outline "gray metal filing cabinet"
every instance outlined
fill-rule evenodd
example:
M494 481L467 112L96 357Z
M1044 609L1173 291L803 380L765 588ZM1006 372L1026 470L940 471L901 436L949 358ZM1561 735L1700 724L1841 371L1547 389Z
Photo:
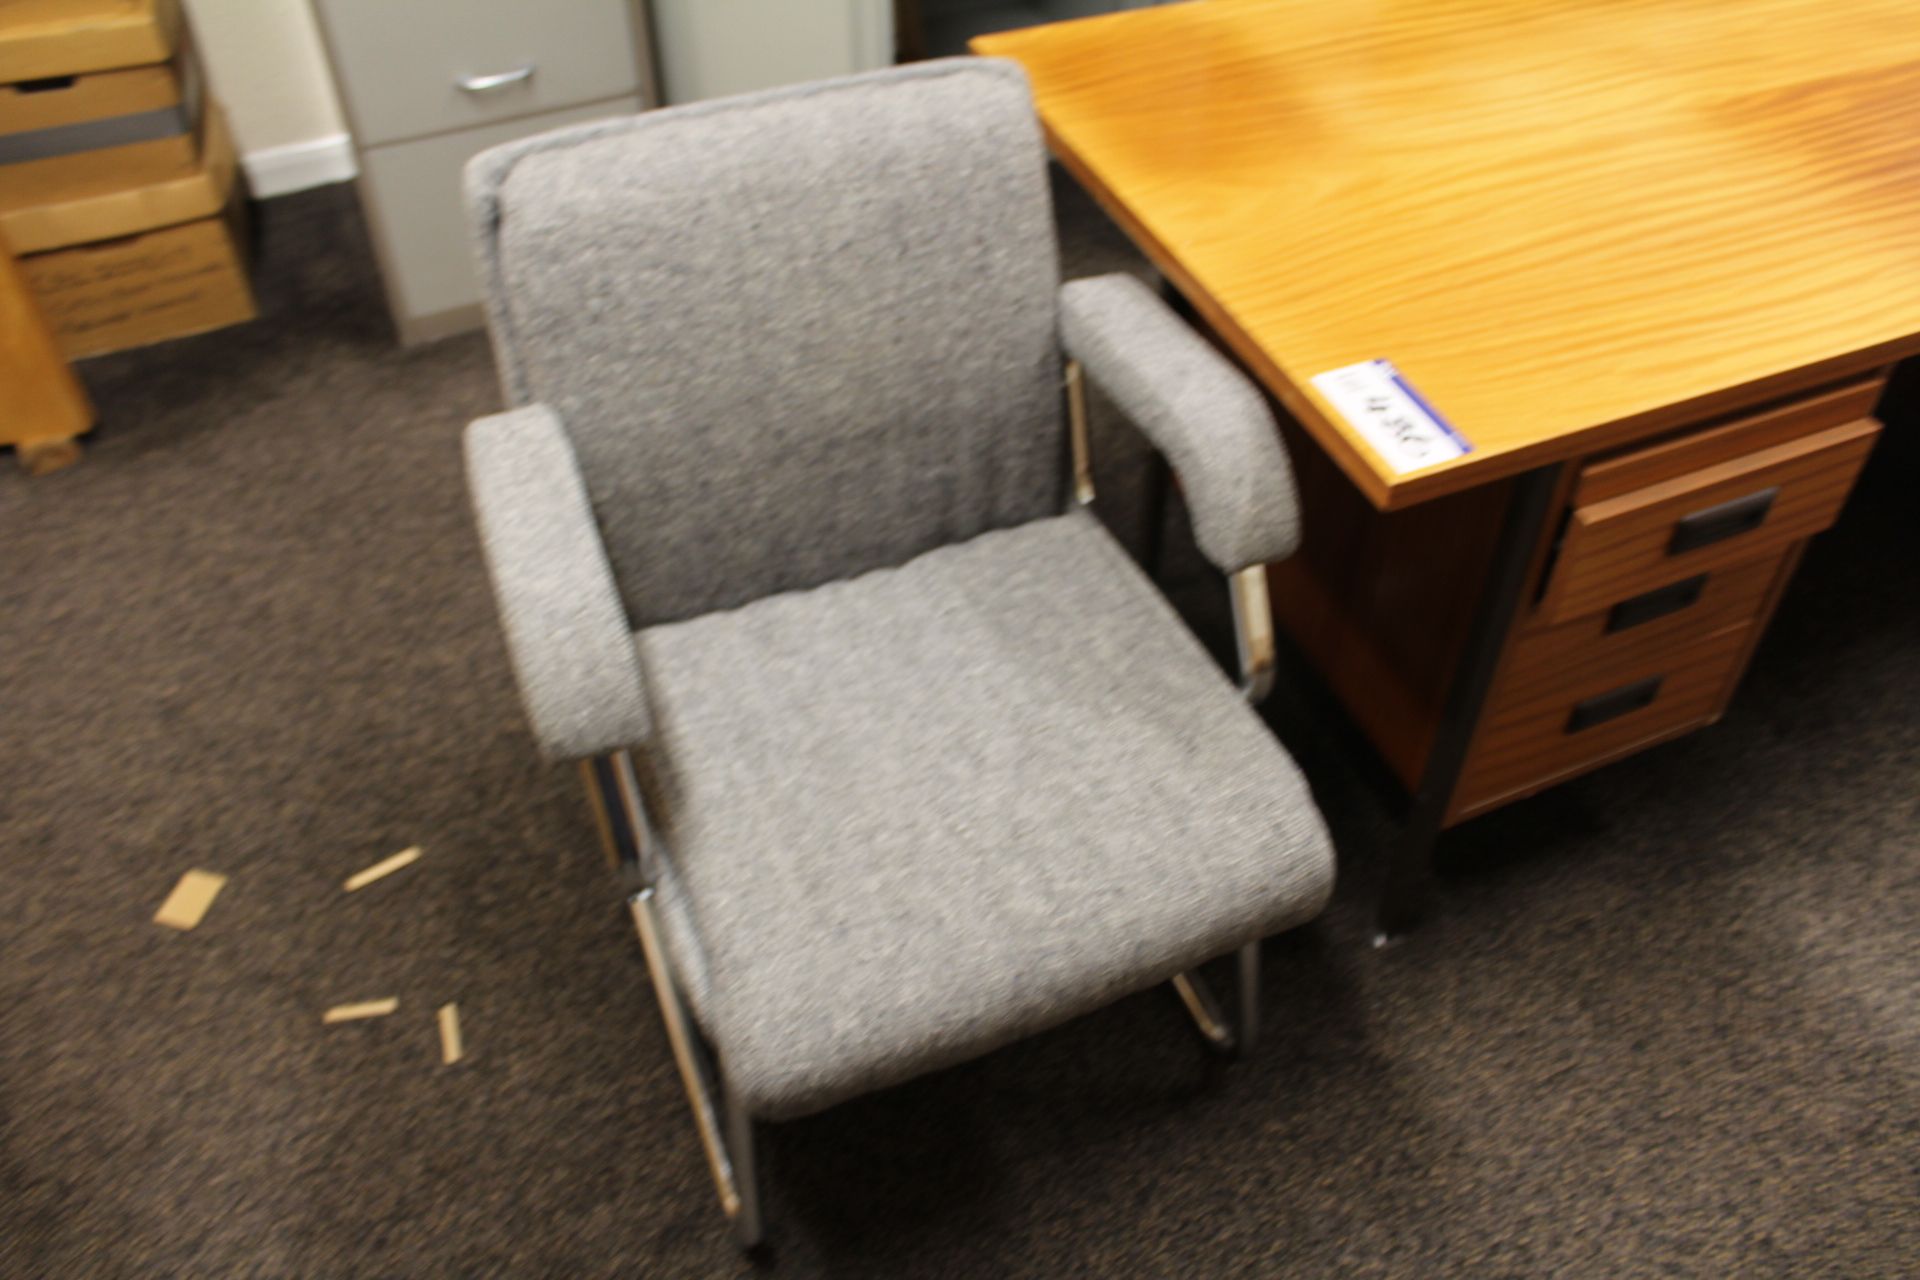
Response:
M650 0L665 100L674 104L879 68L891 64L894 55L893 0Z
M461 195L460 174L467 159L490 146L565 125L637 111L657 103L645 11L636 0L312 0L330 53L337 90L350 122L360 173L359 188L401 342L423 342L481 325L482 316Z

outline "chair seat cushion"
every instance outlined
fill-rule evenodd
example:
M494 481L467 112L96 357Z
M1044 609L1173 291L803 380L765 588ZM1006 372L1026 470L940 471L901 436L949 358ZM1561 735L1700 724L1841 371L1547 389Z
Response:
M1152 585L1092 518L1077 511L938 549L898 567L644 631L637 638L656 720L647 763L666 850L658 893L663 931L697 1016L737 1097L758 1117L790 1118L970 1057L1143 988L1318 913L1331 891L1332 847L1300 772Z

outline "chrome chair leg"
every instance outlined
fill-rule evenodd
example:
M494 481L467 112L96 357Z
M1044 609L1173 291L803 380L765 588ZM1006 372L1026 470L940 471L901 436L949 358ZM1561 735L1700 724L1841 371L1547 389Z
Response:
M751 1250L762 1242L764 1230L755 1153L755 1126L752 1116L729 1090L726 1099L727 1148L732 1160L733 1179L739 1208L732 1220L737 1241L742 1250Z
M1202 1034L1214 1049L1223 1053L1233 1052L1237 1044L1235 1032L1221 1011L1210 990L1195 971L1176 975L1171 981L1174 989Z
M723 1134L721 1108L716 1105L716 1075L683 998L663 942L656 913L650 838L630 756L622 752L592 761L584 771L603 839L623 874L640 880L640 887L628 896L627 902L679 1074L693 1113L700 1141L723 1209L742 1248L753 1248L763 1237L763 1222L754 1165L752 1116L729 1093L725 1098Z
M1222 1053L1243 1053L1253 1048L1259 1032L1260 972L1260 943L1256 941L1245 945L1236 953L1238 984L1237 1000L1238 1026L1229 1023L1210 989L1195 971L1178 974L1171 980L1172 986L1203 1036L1214 1049Z
M731 1146L723 1135L707 1062L673 978L670 964L660 940L651 887L631 895L628 901L681 1080L694 1114L697 1130L724 1213L744 1238L750 1226L756 1244L760 1227L757 1200L751 1206L751 1224L742 1221L749 1206L741 1193ZM728 1132L752 1132L741 1108L728 1107Z
M1250 1052L1255 1046L1260 1033L1261 943L1257 940L1243 946L1238 953L1239 1048L1243 1052Z

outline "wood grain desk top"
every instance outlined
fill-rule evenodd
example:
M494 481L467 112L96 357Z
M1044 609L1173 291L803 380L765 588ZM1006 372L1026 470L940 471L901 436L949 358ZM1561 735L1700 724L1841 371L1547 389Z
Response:
M1920 349L1920 2L1887 0L1199 0L978 38L974 50L1024 64L1055 150L1378 507L1394 508L1882 364ZM1384 357L1474 446L1463 458L1398 475L1309 385L1314 374Z

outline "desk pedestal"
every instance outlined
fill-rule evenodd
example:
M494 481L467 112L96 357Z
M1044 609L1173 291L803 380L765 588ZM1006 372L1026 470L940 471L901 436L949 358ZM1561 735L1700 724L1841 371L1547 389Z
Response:
M1728 703L1809 537L1832 524L1879 429L1871 414L1885 378L1878 376L1821 389L1395 512L1379 512L1291 422L1284 427L1300 490L1305 531L1300 553L1270 571L1276 621L1313 664L1413 799L1408 828L1389 864L1380 922L1383 937L1410 927L1428 900L1434 840L1440 830L1716 721Z

